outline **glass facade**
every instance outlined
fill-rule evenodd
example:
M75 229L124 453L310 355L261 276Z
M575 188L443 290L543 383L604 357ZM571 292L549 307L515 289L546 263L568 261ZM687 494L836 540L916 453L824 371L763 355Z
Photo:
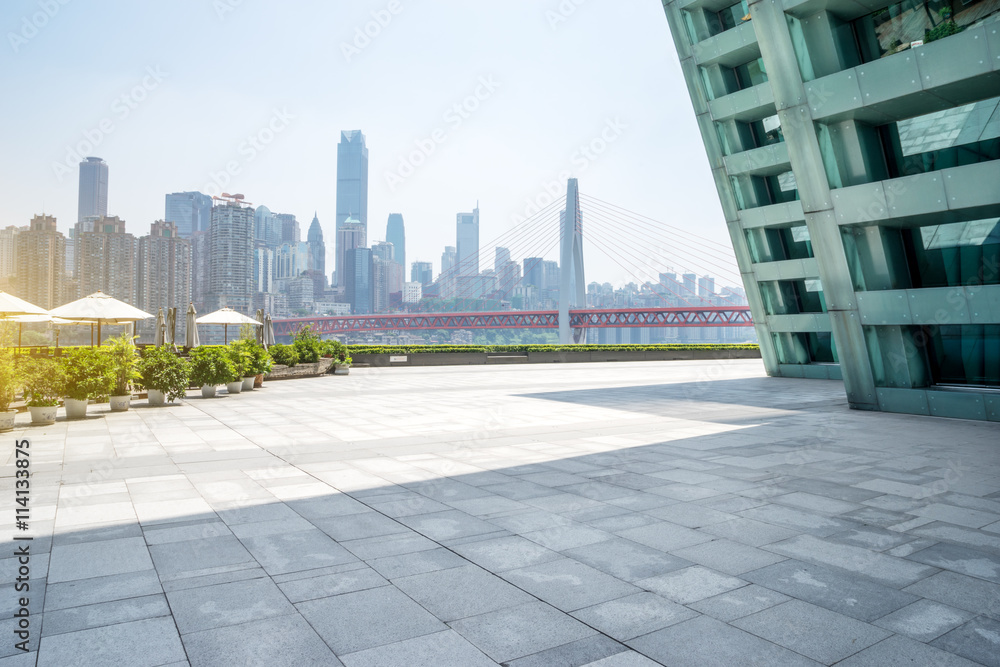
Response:
M807 227L803 224L798 226L774 228L755 228L746 230L747 241L752 260L756 263L810 258L814 257L812 246Z

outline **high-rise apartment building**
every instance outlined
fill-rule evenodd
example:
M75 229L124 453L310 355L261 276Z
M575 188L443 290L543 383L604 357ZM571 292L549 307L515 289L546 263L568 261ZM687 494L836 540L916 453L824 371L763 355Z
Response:
M732 5L666 0L664 7L689 90L752 311L766 371L774 376L842 378L851 407L952 417L1000 420L998 334L1000 319L1000 256L1000 57L1000 4L986 0L928 5L914 2L861 4L838 0L818 4L786 0Z
M174 223L177 227L178 237L190 239L194 233L207 231L211 222L211 214L213 203L211 196L197 192L168 193L165 197L165 212L164 221Z
M441 264L441 275L454 272L457 260L457 252L455 247L451 246L445 246L444 252L442 253Z
M104 216L96 219L88 219L76 224L74 244L74 273L78 291L75 297L81 297L99 291L130 304L136 304L136 237L125 230L125 221L116 216Z
M395 261L401 266L406 267L405 234L405 229L403 217L400 213L393 213L388 216L385 240L392 243L395 249Z
M14 294L44 309L52 309L69 300L64 298L63 291L65 280L65 238L62 233L58 232L56 218L49 215L35 215L31 221L28 230L19 231L16 237L16 274L13 280Z
M361 225L362 239L355 247L367 247L368 170L368 151L363 133L359 130L342 131L337 153L336 229L337 235L336 264L337 284L342 287L346 285L345 276L341 277L341 271L346 251L340 247L340 229L351 217Z
M538 257L532 257L523 259L523 277L522 281L525 286L533 286L540 290L545 287L544 264L544 258Z
M208 282L205 297L205 309L211 311L227 306L247 315L251 314L253 292L254 208L235 199L215 204L212 211L212 220L208 234Z
M425 287L433 282L433 266L431 262L419 262L412 262L410 280L413 282L419 282Z
M16 237L20 230L15 226L10 226L0 231L0 289L9 291L10 280L16 275L16 260L17 256Z
M274 214L274 218L278 229L280 229L280 239L278 244L285 243L298 244L301 240L300 225L293 214Z
M99 157L87 157L79 166L78 216L77 222L89 216L106 216L108 211L108 165Z
M311 259L310 270L317 271L324 279L325 286L326 264L326 248L322 229L316 213L315 212L307 236L307 241L309 246Z
M136 270L136 307L154 315L161 308L166 312L171 308L176 308L178 315L177 323L180 331L184 328L183 315L191 299L192 254L191 241L180 237L175 222L157 221L152 223L149 235L138 238Z
M497 246L495 249L494 270L499 271L500 267L510 261L511 261L511 254L508 248Z
M418 281L410 281L404 283L402 295L402 303L413 304L418 303L422 300L423 292L422 292L424 284Z
M254 219L254 239L256 243L272 247L280 244L280 232L279 223L275 216L267 206L260 205L255 208Z
M355 249L366 246L366 236L364 227L358 219L353 217L348 217L344 222L338 225L336 243L336 267L344 266L345 257ZM337 269L337 286L345 288L347 287L348 274L345 267L345 271L342 275Z
M458 275L478 275L480 271L479 264L479 212L478 205L471 213L457 213L456 230L457 270Z

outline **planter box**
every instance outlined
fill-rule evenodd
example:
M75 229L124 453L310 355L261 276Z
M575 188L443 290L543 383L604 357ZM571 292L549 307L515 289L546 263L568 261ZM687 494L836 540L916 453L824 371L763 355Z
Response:
M333 364L333 360L328 358L322 358L318 362L312 363L300 363L293 367L275 364L272 368L270 373L266 377L267 380L276 380L309 377L314 377L326 374L331 368Z

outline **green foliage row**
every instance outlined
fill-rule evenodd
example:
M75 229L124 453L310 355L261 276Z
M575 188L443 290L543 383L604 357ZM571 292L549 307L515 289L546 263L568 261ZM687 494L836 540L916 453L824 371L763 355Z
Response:
M395 355L433 353L494 353L517 352L541 352L642 351L714 350L759 349L755 344L662 344L660 345L494 345L486 346L464 345L426 345L390 346L356 345L349 346L349 351L354 355L369 354L391 354Z

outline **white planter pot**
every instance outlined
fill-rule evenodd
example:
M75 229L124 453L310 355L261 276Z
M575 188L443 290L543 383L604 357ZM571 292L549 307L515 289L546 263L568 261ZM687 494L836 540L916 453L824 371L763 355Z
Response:
M227 383L226 387L229 394L237 394L241 392L243 384L242 380Z
M217 387L214 385L203 385L201 388L201 393L203 398L211 398L216 396Z
M15 424L15 419L17 412L16 410L8 410L6 411L0 411L0 432L4 432L12 430Z
M153 389L148 389L147 394L148 404L151 406L161 406L165 405L166 399L164 392Z
M251 391L254 389L254 385L256 377L254 376L251 376L242 378L242 391Z
M55 423L58 407L56 406L30 406L29 411L31 415L33 425L47 425Z
M130 395L123 395L119 396L110 396L110 407L111 411L127 411L130 406Z
M348 375L350 371L350 366L342 365L334 365L334 375Z
M87 408L89 401L67 398L63 400L67 419L81 419L86 417L87 412Z

